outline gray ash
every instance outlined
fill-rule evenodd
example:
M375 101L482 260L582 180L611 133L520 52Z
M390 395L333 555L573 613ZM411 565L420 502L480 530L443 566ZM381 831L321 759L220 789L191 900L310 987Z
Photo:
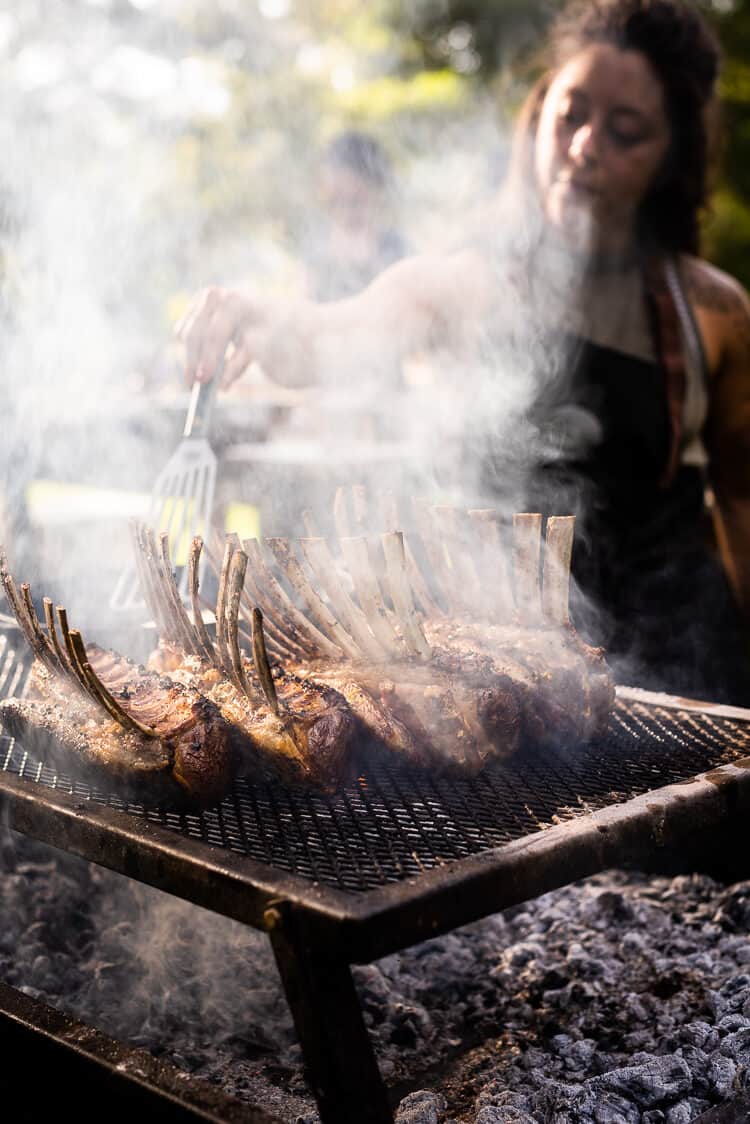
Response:
M750 1088L750 882L725 887L704 876L669 878L611 871L355 971L365 1017L384 1076L398 1090L424 1088L402 1097L398 1124L569 1124L685 1123ZM291 1122L317 1120L303 1077L300 1053L267 938L263 934L16 835L7 833L2 843L0 977L25 992L67 1010L109 1034L150 1051L190 1073L219 1084L228 1094L271 1107Z

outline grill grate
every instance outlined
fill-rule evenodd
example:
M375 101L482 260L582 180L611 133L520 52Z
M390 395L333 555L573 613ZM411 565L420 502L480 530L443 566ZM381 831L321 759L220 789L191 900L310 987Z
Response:
M482 852L537 831L750 755L750 727L734 720L618 700L606 738L591 746L565 750L535 751L489 768L476 779L444 778L379 761L352 785L332 797L280 784L256 784L240 779L220 805L197 814L175 812L132 802L54 771L7 736L0 736L0 770L23 777L31 783L71 793L78 800L111 807L156 823L180 835L229 850L283 871L350 893L361 893ZM0 697L22 691L25 671L0 637Z

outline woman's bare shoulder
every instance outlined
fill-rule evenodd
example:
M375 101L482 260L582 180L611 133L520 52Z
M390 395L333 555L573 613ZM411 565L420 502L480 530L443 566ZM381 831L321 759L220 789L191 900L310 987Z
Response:
M750 366L750 297L741 283L731 275L703 259L684 255L680 263L688 297L700 328L711 373L715 375L722 371L730 371L746 379Z
M723 314L731 316L740 313L747 315L750 310L750 297L741 283L733 276L704 259L689 255L681 255L680 265L690 299L696 308L709 313Z

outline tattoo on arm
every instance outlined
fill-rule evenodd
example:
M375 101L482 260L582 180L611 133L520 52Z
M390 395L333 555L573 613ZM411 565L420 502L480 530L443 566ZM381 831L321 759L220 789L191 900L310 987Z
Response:
M738 304L732 313L731 320L731 331L736 341L737 350L744 356L750 358L750 315L743 306Z
M691 270L687 278L687 286L689 294L696 304L707 311L725 314L735 311L739 302L736 294L725 285L714 279L701 274L696 270Z
M706 311L726 316L729 322L728 333L737 351L750 356L750 313L739 293L717 280L693 272L689 275L687 285L689 296L697 307Z

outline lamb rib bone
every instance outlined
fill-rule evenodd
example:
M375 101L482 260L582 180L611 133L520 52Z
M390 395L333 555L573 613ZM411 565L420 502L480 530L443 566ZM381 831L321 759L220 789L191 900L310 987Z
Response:
M335 657L340 656L340 649L325 637L295 605L273 573L263 553L261 542L256 539L246 539L243 544L249 560L247 581L257 598L257 603L276 631L291 648L293 653L300 649L303 656L323 652ZM247 606L250 613L253 606Z
M64 606L58 604L55 609L57 616L60 630L71 668L79 684L85 693L96 702L103 706L101 700L92 689L78 661L71 639L66 610Z
M435 517L428 504L424 500L414 499L412 506L419 538L431 570L434 586L442 601L448 614L454 616L457 610L456 596L441 537L435 533Z
M391 595L404 640L410 653L424 660L428 660L431 654L431 650L420 625L414 604L406 570L403 534L398 531L387 533L381 536L385 557Z
M571 516L567 517L553 516L548 518L546 530L543 576L543 609L545 617L551 624L561 626L568 625L570 621L569 610L569 596L570 574L575 525L575 518Z
M492 582L492 597L489 603L491 615L499 622L506 622L513 619L515 607L507 556L502 544L498 513L491 509L473 509L468 513L483 547L482 556L482 564Z
M225 548L220 571L216 605L216 648L221 666L228 675L232 674L231 660L226 645L226 605L228 581L232 558L238 543L237 536L227 535L225 543Z
M182 658L176 650L169 653L171 674L205 692L235 732L236 750L255 772L282 774L288 779L309 779L326 787L338 780L349 764L348 751L354 724L341 696L332 690L297 680L282 669L278 669L278 678L274 683L265 648L261 656L262 634L256 632L253 654L254 665L244 659L239 646L239 612L248 559L236 536L229 535L222 563L223 579L219 589L223 610L216 608L217 630L219 621L231 672L223 665L213 666L183 647ZM162 580L177 585L170 567L161 574ZM258 675L263 698L247 671Z
M148 738L158 738L156 730L143 724L122 708L96 674L90 664L80 632L76 630L71 630L66 634L70 641L72 653L78 667L92 692L116 721L125 727L129 727Z
M254 593L263 594L257 600L266 621L272 621L275 627L290 646L293 653L299 652L301 656L324 654L332 658L341 658L341 649L312 624L290 599L265 560L260 542L255 539L248 539L243 544L249 560L248 581Z
M483 609L483 600L481 584L473 561L468 550L468 515L453 507L437 506L431 510L451 575L451 591L454 599L464 611L474 614Z
M274 624L271 631L274 653L278 658L285 659L293 658L304 655L304 649L296 645L293 640ZM246 609L249 617L255 604L266 605L260 589L255 585L252 570L249 565L246 575L246 586L250 586L250 596L246 588L241 591L241 603ZM221 558L223 554L223 547L219 536L217 535L212 545L205 548L209 564L217 576L221 573ZM248 555L249 560L252 556L252 550L255 540L245 540L242 544L243 551Z
M252 652L256 673L263 689L270 707L275 715L279 716L279 704L265 645L263 625L263 616L261 610L255 606L252 611Z
M234 680L242 692L252 700L257 699L257 694L248 681L242 662L239 644L238 620L241 590L243 586L247 567L247 555L240 549L236 549L232 556L228 579L228 594L225 613L225 625Z
M93 700L101 705L114 720L127 729L132 729L148 738L157 737L156 732L150 727L145 726L124 710L101 681L91 667L81 635L79 631L69 629L66 609L59 604L56 609L64 643L72 666L81 684Z
M271 620L266 620L264 635L266 636L268 649L275 657L283 662L294 659L304 658L306 651L290 637L288 632L284 632ZM245 581L245 587L242 591L240 601L241 614L243 609L252 616L253 608L262 606L264 600L255 582L251 567L248 562ZM246 639L251 640L251 633L240 624L240 632Z
M199 536L195 536L191 543L188 559L188 583L193 614L193 621L199 642L200 653L207 662L216 665L216 654L215 649L205 625L199 599L199 564L203 546L203 539Z
M443 611L429 590L427 581L419 565L412 549L409 535L404 532L404 543L407 568L410 582L424 614L428 616L441 616ZM384 532L393 531L401 528L398 506L395 496L391 493L380 492L377 498Z
M396 658L403 657L406 651L403 640L394 629L384 604L370 555L367 540L363 537L346 537L339 540L346 565L352 578L359 602L371 630L386 654Z
M160 584L155 562L154 551L150 543L145 524L134 521L131 525L136 564L136 572L140 583L143 596L159 635L172 642L177 642L172 630L168 624L164 603L159 591Z
M79 681L70 664L69 658L61 646L56 627L54 618L53 603L49 597L43 597L43 607L47 632L55 651L59 664L71 681L76 687L80 687Z
M350 525L347 514L347 497L353 512L354 525L364 530L369 521L374 522L375 516L369 516L367 490L364 485L353 485L349 488L341 487L337 489L336 498L340 513L336 523L340 544L346 538L357 538L348 530ZM412 551L408 535L404 534L404 545L407 570L412 589L425 613L438 615L441 611L428 589L427 584ZM372 551L368 539L368 548L370 552L369 569L376 585L381 587L380 599L384 604L386 615L392 628L396 619L389 607L390 594L382 550ZM392 492L378 492L377 497L377 506L383 531L394 531L401 528L397 502Z
M288 540L279 538L269 538L264 540L290 584L302 600L316 627L339 647L340 651L355 660L359 657L360 651L358 646L345 629L336 619L310 584L292 550Z
M519 623L530 626L538 625L541 619L541 600L540 575L542 515L535 513L516 513L513 518L514 540L514 573L515 595Z
M156 551L155 538L151 529L142 524L137 529L135 539L136 553L139 558L137 573L142 583L142 590L160 635L166 643L178 649L197 654L203 658L202 645L197 629L190 620L179 597L169 553L168 538L162 537L160 545L160 553ZM216 657L209 640L210 652L208 656L209 662L216 663Z
M188 651L192 651L195 655L201 655L201 646L197 638L195 629L187 614L175 582L169 547L169 536L167 532L161 532L159 538L161 563L164 578L163 582L176 631Z
M360 534L365 533L366 529L368 510L368 499L366 486L362 484L353 484L351 487L351 497L353 516L356 529Z
M17 622L31 649L40 661L52 670L56 669L55 662L51 659L47 646L40 642L34 631L26 610L19 595L13 578L8 568L7 558L4 552L0 551L0 577L11 611Z
M34 606L29 583L22 583L20 589L22 602L33 632L39 645L46 652L46 661L50 667L56 670L65 671L65 664L60 662L51 640L43 631Z
M324 538L304 539L299 540L300 547L318 582L320 588L324 591L340 622L359 649L360 653L367 658L381 661L386 651L371 631L363 611L355 605L344 590L340 579L336 572L335 564Z

